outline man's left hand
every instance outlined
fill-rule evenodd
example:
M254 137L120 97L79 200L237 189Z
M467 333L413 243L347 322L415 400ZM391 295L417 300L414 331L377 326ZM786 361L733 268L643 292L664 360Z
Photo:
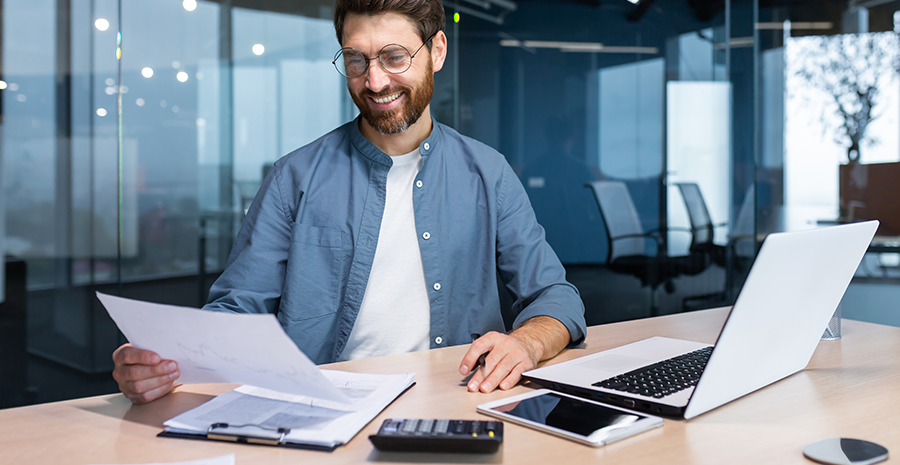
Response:
M507 335L496 332L491 332L475 340L462 360L459 370L462 375L468 375L474 369L478 370L468 382L468 390L472 392L480 391L487 393L498 387L502 390L506 390L516 385L521 378L522 373L534 368L542 360L551 358L560 352L570 340L568 330L555 318L540 316L528 320L514 331ZM484 366L478 369L478 359L485 353Z

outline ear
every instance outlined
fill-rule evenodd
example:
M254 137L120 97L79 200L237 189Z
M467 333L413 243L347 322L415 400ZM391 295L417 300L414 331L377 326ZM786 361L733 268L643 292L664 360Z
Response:
M431 55L433 72L437 72L440 71L445 61L447 54L447 37L443 31L439 31L432 39L432 45L430 55Z

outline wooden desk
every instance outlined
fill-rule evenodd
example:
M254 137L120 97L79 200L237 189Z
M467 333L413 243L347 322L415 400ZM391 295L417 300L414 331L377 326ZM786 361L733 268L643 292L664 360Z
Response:
M346 445L331 453L156 437L164 421L232 388L228 385L196 385L179 387L175 392L146 406L134 406L121 395L109 395L0 411L0 464L90 464L168 462L212 457L234 452L238 464L395 462L400 463L598 463L649 463L698 464L748 463L811 464L801 455L803 445L825 438L839 436L867 439L887 447L894 455L900 453L900 427L897 422L900 403L900 328L844 320L841 341L821 342L807 370L689 421L666 419L664 427L597 449L506 423L504 447L495 455L379 453L367 439L387 417L406 417L486 419L474 409L480 403L528 391L526 385L488 395L468 393L456 368L467 347L456 347L336 364L328 368L377 373L393 373L411 370L417 373L417 384ZM591 327L584 347L563 352L554 362L574 358L653 335L677 337L713 343L726 316L725 308Z

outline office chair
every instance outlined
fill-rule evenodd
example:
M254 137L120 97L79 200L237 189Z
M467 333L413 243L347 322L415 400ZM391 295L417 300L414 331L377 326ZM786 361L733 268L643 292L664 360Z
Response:
M747 275L756 256L757 248L757 241L755 223L755 186L751 183L746 192L742 204L734 223L734 227L730 228L726 250L726 304L732 303L737 292L735 288L735 274Z
M755 256L755 238L753 225L754 185L749 186L733 228L729 231L727 244L723 246L713 242L715 228L726 226L727 223L713 224L705 200L697 183L676 183L684 201L691 225L692 237L690 248L691 254L723 268L726 274L725 285L722 292L701 296L696 296L685 299L694 301L705 300L712 307L732 304L734 276L735 272L744 272L748 270Z
M683 274L697 274L704 268L705 264L699 263L690 256L684 257L669 257L661 250L662 238L657 230L644 231L635 207L626 185L622 182L608 181L596 181L584 185L592 189L606 227L609 248L605 265L612 271L633 276L639 279L642 285L651 287L651 315L656 316L659 311L655 295L656 289L663 284L667 293L673 293L675 289L672 279ZM647 246L648 241L655 243L655 251L648 253Z
M695 183L675 183L679 190L687 210L690 223L690 228L692 236L689 250L690 254L695 255L723 267L726 263L726 247L713 243L715 228L728 225L725 223L713 224L706 203L699 186Z

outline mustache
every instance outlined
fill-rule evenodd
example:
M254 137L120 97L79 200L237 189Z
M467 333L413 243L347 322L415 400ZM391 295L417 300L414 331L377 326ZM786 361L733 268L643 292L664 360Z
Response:
M379 92L373 92L367 88L362 90L360 93L361 96L366 97L379 98L389 96L395 94L399 92L403 92L410 93L410 89L406 87L400 86L393 87L387 88Z

